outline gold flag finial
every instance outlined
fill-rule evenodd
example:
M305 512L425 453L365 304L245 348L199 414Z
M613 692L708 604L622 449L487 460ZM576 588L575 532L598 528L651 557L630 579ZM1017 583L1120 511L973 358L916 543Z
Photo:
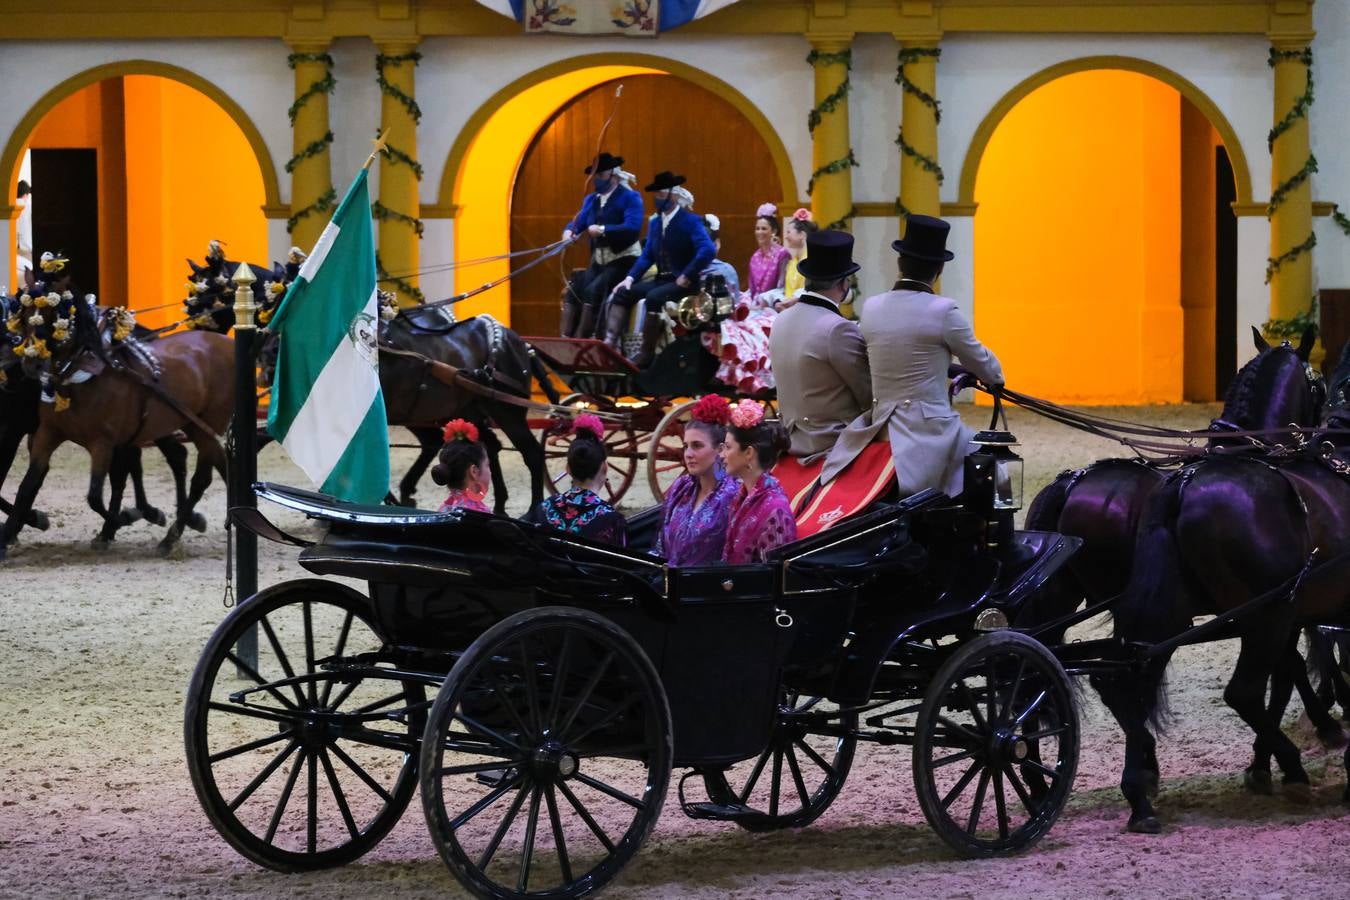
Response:
M381 152L387 150L387 139L390 129L386 128L376 136L373 142L374 148L371 154L363 166L364 169L369 169Z

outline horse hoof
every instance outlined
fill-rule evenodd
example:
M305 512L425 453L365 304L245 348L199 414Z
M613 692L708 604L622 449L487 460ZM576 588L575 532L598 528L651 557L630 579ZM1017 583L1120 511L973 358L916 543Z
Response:
M186 526L199 533L205 533L207 526L207 521L203 514L197 512L193 512L186 522Z
M105 552L110 548L110 541L100 537L91 540L90 546L94 551Z
M1160 833L1162 829L1159 820L1154 815L1147 815L1143 816L1132 816L1127 827L1129 832L1143 834L1156 834Z
M1317 738L1324 748L1333 749L1344 747L1347 743L1347 736L1343 730L1339 725L1333 724L1331 726L1317 730Z
M164 512L160 509L151 507L147 509L141 510L146 521L156 526L162 527L167 525L167 518Z
M1255 770L1249 769L1243 772L1243 783L1245 788L1253 793L1261 795L1273 795L1273 785L1271 773L1266 770Z
M142 519L142 514L140 510L132 509L125 509L119 512L118 519L118 528L127 527Z
M34 511L32 515L32 526L41 531L47 531L50 527L50 517L44 512L38 511Z
M1307 805L1312 803L1313 797L1311 786L1308 782L1286 782L1283 786L1283 795L1289 802L1300 805Z

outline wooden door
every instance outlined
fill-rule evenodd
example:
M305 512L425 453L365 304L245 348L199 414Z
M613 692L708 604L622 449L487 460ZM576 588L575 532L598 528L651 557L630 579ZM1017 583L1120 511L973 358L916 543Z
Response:
M63 251L68 258L74 286L85 292L101 293L99 281L99 208L97 151L93 149L35 149L31 151L32 181L33 261L36 271L42 253Z
M637 175L639 191L661 169L687 176L686 186L695 197L695 213L714 213L721 220L722 258L735 266L744 284L749 257L755 248L753 230L756 207L767 200L781 204L781 179L763 137L733 105L705 89L673 75L637 75L598 85L568 102L542 127L524 156L512 192L510 245L512 252L542 246L557 240L582 203L590 183L582 172L599 148L625 158L624 168ZM586 244L581 242L556 261L548 261L511 280L512 328L523 334L557 334L560 297L567 273L588 263ZM621 80L625 89L600 148L596 143L614 107L615 86ZM654 213L648 201L645 216Z

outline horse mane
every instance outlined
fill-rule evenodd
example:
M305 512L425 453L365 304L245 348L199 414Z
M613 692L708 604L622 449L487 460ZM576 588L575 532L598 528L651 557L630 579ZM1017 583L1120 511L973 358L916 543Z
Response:
M1229 386L1224 399L1222 416L1228 421L1236 424L1245 422L1256 399L1257 370L1274 348L1269 348L1247 361L1238 371Z

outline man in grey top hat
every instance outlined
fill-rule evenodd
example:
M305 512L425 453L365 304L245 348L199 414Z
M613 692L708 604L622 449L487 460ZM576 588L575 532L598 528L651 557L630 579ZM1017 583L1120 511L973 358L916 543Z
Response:
M911 215L904 238L891 244L899 255L900 278L891 291L865 299L860 314L869 362L874 402L868 414L857 417L841 434L821 473L822 484L837 475L883 428L888 431L901 498L931 487L955 497L962 489L963 461L973 434L950 404L948 370L953 355L988 386L1003 385L1004 375L998 359L975 338L971 324L952 299L936 294L933 286L944 264L955 257L946 247L949 223L929 216Z
M851 290L848 279L861 267L852 260L853 236L845 232L825 230L807 235L807 256L799 263L798 270L806 279L799 301L775 317L770 336L770 361L777 384L777 396L782 422L790 441L789 453L810 465L830 450L842 429L873 405L867 354L858 324L844 317L839 309Z

